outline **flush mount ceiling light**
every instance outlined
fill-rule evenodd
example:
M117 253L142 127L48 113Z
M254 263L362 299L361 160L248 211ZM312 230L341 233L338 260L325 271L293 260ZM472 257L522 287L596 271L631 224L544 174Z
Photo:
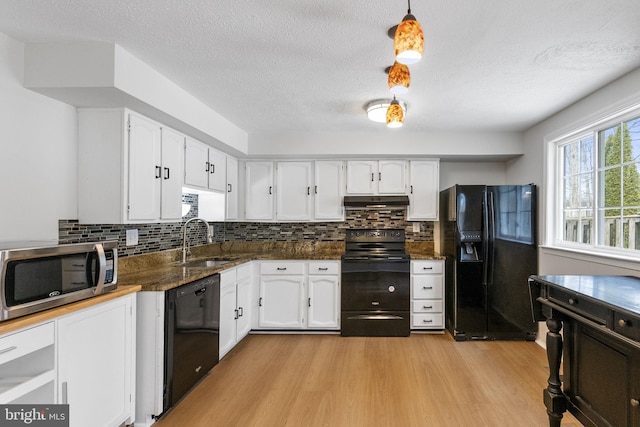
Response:
M396 62L395 61L394 65L386 69L388 76L388 84L390 92L395 95L398 95L407 93L410 83L410 73L409 69L407 65Z
M395 30L393 36L396 61L402 64L410 65L416 63L421 59L424 52L424 37L421 25L411 13L410 0L408 0L408 10L407 14ZM389 32L390 34L393 29L390 29Z
M388 108L386 112L386 121L387 127L392 128L397 128L403 125L404 116L404 112L402 108L397 100L394 95L394 98Z
M367 103L364 107L367 113L369 119L375 122L382 123L386 123L387 111L389 107L393 101L392 99L377 99ZM404 116L404 113L406 113L407 107L407 103L403 101L399 101L395 100L400 106Z

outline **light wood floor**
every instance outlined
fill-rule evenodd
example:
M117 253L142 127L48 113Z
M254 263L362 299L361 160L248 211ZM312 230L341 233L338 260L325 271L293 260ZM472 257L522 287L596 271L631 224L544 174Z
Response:
M549 425L541 396L549 373L545 351L533 342L494 341L490 342L456 342L448 335L414 334L407 338L341 337L337 335L250 335L231 351L191 393L157 423L157 427L196 426L329 426L333 427L352 426L448 426L497 426L540 427ZM566 412L562 425L568 427L582 425Z

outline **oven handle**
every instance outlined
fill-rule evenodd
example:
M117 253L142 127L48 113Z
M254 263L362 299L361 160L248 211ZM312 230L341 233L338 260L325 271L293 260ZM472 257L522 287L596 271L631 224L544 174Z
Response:
M362 314L364 315L360 315L350 316L347 318L350 320L402 320L403 318L402 316L390 315L383 315L377 314L379 315L371 314Z

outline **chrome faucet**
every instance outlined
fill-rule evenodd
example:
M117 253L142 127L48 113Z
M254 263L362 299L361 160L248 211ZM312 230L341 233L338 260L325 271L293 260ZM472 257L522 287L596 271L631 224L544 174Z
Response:
M187 233L187 226L190 222L199 221L205 224L206 228L207 238L207 243L212 243L212 237L209 225L205 220L200 218L195 217L186 221L183 226L183 245L182 250L183 254L182 259L183 264L186 263L187 249L186 237Z

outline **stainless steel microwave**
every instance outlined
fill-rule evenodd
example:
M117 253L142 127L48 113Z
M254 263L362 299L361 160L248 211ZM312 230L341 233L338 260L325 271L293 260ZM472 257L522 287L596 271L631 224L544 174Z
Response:
M102 242L56 245L0 244L0 322L88 298L111 291L117 287L117 241L104 241Z

